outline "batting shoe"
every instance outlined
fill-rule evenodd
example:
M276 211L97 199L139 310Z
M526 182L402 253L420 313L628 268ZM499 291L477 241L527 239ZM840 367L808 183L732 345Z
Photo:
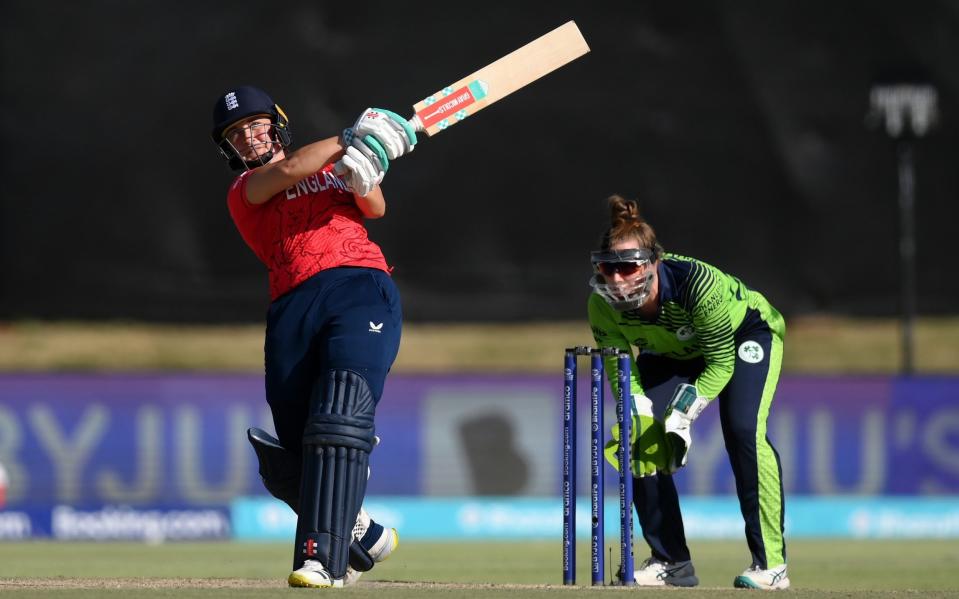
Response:
M639 569L634 572L634 578L637 585L642 586L664 586L693 587L698 585L699 581L691 561L686 561L671 563L664 562L651 556L643 562Z
M315 560L306 560L302 566L298 569L293 571L288 578L289 587L321 588L340 587L344 584L342 580L334 580L323 564L319 561Z
M387 528L373 522L368 512L361 507L353 530L354 542L362 544L375 564L385 561L398 546L399 542L398 533L395 528ZM346 574L343 579L343 586L349 586L355 584L363 573L351 567L348 567Z
M754 565L749 568L734 579L734 587L739 588L769 590L781 590L790 588L790 582L787 575L787 566L785 564L769 569L762 569Z

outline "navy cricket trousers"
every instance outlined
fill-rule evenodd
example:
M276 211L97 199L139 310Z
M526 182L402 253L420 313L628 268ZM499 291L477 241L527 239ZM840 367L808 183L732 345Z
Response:
M265 371L266 397L271 410L278 439L286 449L298 455L302 453L302 438L314 386L326 380L323 374L332 369L348 369L364 377L377 403L381 398L385 379L398 352L402 325L402 312L399 294L390 276L381 270L361 267L340 267L322 271L272 302L268 309L265 343Z
M785 563L785 544L783 538L784 500L779 455L765 434L768 412L778 379L781 359L782 341L774 337L761 319L753 318L736 335L737 356L733 376L717 400L724 441L736 484L736 490L745 524L746 538L754 565L764 569ZM644 536L655 558L669 562L685 561L690 559L683 526L678 495L672 475L658 474L650 477L634 478L634 502ZM692 381L706 367L703 359L677 360L641 353L637 363L643 387L654 406L654 414L660 418L677 384ZM695 460L696 424L692 425L694 442L689 459Z

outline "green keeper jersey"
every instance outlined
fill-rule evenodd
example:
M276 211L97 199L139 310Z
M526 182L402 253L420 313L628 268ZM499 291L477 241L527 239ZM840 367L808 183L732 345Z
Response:
M657 263L659 312L652 321L642 318L637 310L622 312L615 310L597 293L591 293L588 303L589 321L597 344L601 347L613 347L628 351L634 346L640 351L680 360L702 357L707 365L694 383L700 394L711 400L721 392L731 378L735 362L737 334L765 325L781 340L785 332L784 320L777 310L759 293L749 288L740 280L696 259L666 253ZM644 394L634 359L632 369L631 394ZM616 394L615 356L607 357L605 366Z

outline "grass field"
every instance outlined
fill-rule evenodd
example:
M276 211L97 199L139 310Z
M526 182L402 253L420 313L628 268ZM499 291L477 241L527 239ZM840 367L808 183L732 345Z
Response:
M291 557L288 545L220 543L145 544L44 542L0 543L0 596L22 598L175 597L179 599L301 597L314 592L337 592L353 597L399 598L536 597L556 596L596 597L625 592L656 593L656 589L588 588L588 551L584 544L578 553L580 587L563 587L560 583L560 539L550 543L461 544L404 542L395 556L366 575L356 587L332 591L290 589L284 584ZM183 370L262 372L262 325L185 327L136 324L10 323L0 326L0 372ZM959 544L954 541L896 541L796 540L789 543L791 589L786 596L797 598L959 597ZM513 325L407 325L395 372L558 372L559 348L591 342L584 322ZM786 374L887 374L895 372L899 364L898 327L894 320L804 319L790 321L784 364ZM662 590L669 599L743 596L751 591L733 590L730 582L749 562L744 542L697 542L692 545L700 588ZM921 373L956 373L959 369L959 318L922 319L917 329L917 370ZM618 558L613 557L606 565L615 567Z
M622 592L655 593L656 589L591 588L582 584L588 581L588 547L580 546L578 580L582 586L571 589L560 584L560 542L551 543L403 543L395 555L369 573L354 587L329 591L290 589L284 584L290 561L289 546L272 544L198 543L154 545L116 543L96 544L35 542L0 544L0 595L14 597L56 597L64 599L131 596L192 598L221 597L241 598L302 596L314 592L339 592L351 597L441 597L445 598L490 597L522 598L555 596L596 597ZM793 586L787 595L794 598L959 597L959 545L953 541L801 541L790 542L790 576ZM695 589L666 589L669 599L740 596L758 592L731 589L732 578L744 568L747 560L744 542L697 542L691 546L702 585Z
M16 322L0 324L0 371L132 371L141 370L178 371L230 371L263 372L263 324L186 326L123 323ZM402 344L393 372L556 372L562 347L593 342L585 321L570 322L495 324L448 324L404 323ZM783 371L788 374L890 374L900 368L900 330L897 320L806 316L788 319ZM954 373L959 371L959 317L920 318L915 331L915 366L918 373Z

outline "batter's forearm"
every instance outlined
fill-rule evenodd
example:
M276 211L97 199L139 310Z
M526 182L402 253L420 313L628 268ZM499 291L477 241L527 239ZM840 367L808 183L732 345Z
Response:
M287 179L286 183L281 189L294 185L305 177L313 174L342 157L345 147L341 137L337 136L318 141L305 146L291 153L282 161L276 163L278 169Z
M340 136L324 139L305 146L285 156L281 159L258 168L251 173L246 184L246 198L252 204L262 204L278 193L320 170L343 155L344 149Z
M363 214L365 218L372 219L380 218L385 215L386 209L385 199L380 187L376 185L365 197L358 194L354 194L355 201L357 206Z

